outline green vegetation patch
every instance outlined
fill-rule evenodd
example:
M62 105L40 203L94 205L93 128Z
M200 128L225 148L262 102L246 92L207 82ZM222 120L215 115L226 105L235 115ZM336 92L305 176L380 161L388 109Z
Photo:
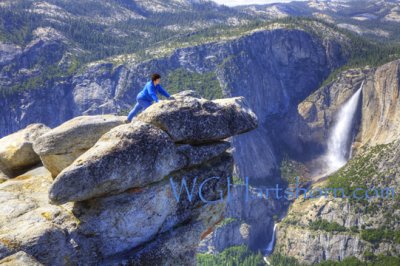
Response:
M302 266L302 265L297 259L292 257L286 256L280 253L273 253L272 255L268 257L268 261L274 266Z
M197 254L197 266L218 266L222 265L227 266L261 266L265 265L262 254L260 252L256 253L252 252L245 244L240 246L236 246L230 247L226 249L222 252L216 255L208 254Z
M385 154L389 153L390 144L381 144L373 147L366 151L362 152L350 160L345 167L342 168L328 178L327 186L326 187L330 188L343 189L345 195L353 195L353 194L357 188L366 189L372 177L384 173L379 173L377 166L379 161L384 158Z
M309 228L313 230L321 230L329 232L343 232L347 231L347 228L341 225L336 222L328 222L327 220L321 219L320 220L312 221L309 224Z
M379 228L377 229L366 229L361 231L361 238L366 241L373 243L378 243L384 240L393 241L397 243L398 244L400 244L400 230L392 230L384 228Z
M216 227L219 228L231 223L237 221L237 219L232 217L229 217L225 218L219 223L218 224Z
M0 87L0 95L8 95L29 90L50 87L57 81L64 79L68 73L64 71L56 64L55 65L51 65L43 69L39 75L30 77L16 84L15 84L8 88L4 88ZM74 66L70 67L72 72Z
M340 261L327 260L313 265L320 266L396 266L400 265L400 257L390 256L385 255L381 254L377 256L370 254L369 259L365 261L360 260L354 256L348 257ZM283 255L279 253L273 253L268 259L272 266L305 266L309 264L300 263L296 258ZM365 253L364 256L365 259Z
M223 92L215 73L211 72L202 73L192 72L182 68L175 69L177 70L169 72L163 82L165 87L171 95L172 94L177 93L181 91L188 90L193 90L199 93L203 97L207 99L217 99L223 97Z

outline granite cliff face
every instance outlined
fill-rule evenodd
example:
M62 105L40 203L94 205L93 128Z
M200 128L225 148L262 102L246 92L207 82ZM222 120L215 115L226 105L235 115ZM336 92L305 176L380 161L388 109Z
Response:
M361 131L359 135L359 141L363 145L373 146L379 144L388 144L398 139L400 135L400 116L399 109L400 99L399 95L400 91L400 60L394 61L379 67L372 73L366 77L365 88L363 94L362 108Z
M44 166L34 165L32 169L14 178L4 177L1 184L0 212L2 212L0 239L0 258L2 262L25 261L36 261L45 265L117 265L124 263L139 265L155 263L165 265L183 264L194 265L197 246L200 240L210 233L223 216L227 189L227 178L232 176L234 160L230 151L230 144L223 139L255 129L258 124L257 117L249 108L243 97L230 98L211 101L199 97L193 92L183 92L174 95L175 99L154 104L129 124L120 124L120 118L109 115L79 117L56 128L43 131L43 126L30 127L14 134L23 137L27 130L38 137L29 139L15 138L17 143L29 142L30 151L43 161ZM59 161L71 164L58 167L60 173L51 173L46 167L53 169ZM206 121L226 121L220 127L210 128ZM199 118L205 123L192 123L191 119ZM2 152L2 160L14 151ZM83 129L87 135L81 138L76 137ZM58 155L57 160L49 160L54 154ZM170 113L160 112L167 106ZM22 145L18 145L17 150L27 149ZM174 138L174 134L180 134L179 140ZM174 114L187 114L178 118ZM180 126L177 132L173 125ZM26 161L30 161L30 156L25 156Z

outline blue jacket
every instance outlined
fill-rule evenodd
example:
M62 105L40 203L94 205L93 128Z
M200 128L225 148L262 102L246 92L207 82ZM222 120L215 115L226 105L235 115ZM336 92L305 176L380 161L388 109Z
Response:
M152 102L154 99L155 103L159 101L157 95L157 93L161 93L163 95L168 98L170 97L169 93L159 84L155 86L154 85L152 81L148 81L142 90L138 93L137 98L138 99L146 100Z

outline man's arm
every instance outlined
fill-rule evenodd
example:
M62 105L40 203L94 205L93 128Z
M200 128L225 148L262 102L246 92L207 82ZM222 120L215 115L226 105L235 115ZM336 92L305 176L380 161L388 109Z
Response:
M150 84L149 93L154 101L157 102L159 101L157 96L156 93L155 86L151 85Z
M159 87L158 88L161 94L166 97L169 98L170 96L170 95L159 83L158 85Z

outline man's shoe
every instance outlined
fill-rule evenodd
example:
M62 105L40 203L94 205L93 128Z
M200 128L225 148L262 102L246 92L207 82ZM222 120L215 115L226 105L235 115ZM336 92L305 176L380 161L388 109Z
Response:
M130 121L127 119L125 119L124 122L125 123L127 124L131 122L132 121Z

